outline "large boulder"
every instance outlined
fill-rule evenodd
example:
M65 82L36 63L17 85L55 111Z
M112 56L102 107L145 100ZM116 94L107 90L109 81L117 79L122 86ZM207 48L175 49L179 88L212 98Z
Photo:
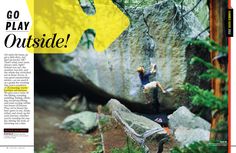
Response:
M172 114L168 116L169 120L169 126L177 142L182 146L188 145L194 142L205 141L209 141L210 135L210 123L209 123L203 119L196 115L190 112L186 107L183 106L178 109Z
M152 80L159 80L164 87L172 87L173 89L172 94L158 94L159 100L160 103L167 108L171 108L175 107L182 101L184 101L180 85L186 82L189 74L196 74L196 78L192 77L190 79L195 79L197 84L199 71L199 67L189 69L188 62L190 56L187 56L187 45L184 40L198 36L205 28L193 12L190 12L181 19L181 15L189 10L189 8L183 7L174 1L166 0L150 5L139 7L127 7L125 13L129 16L131 23L128 29L104 52L96 52L91 46L83 45L85 40L89 39L93 40L93 34L85 34L82 41L73 53L64 55L41 55L40 60L45 69L50 72L73 78L87 87L107 94L113 97L122 99L131 102L145 103L145 98L142 91L140 81L136 69L139 65L144 65L148 70L151 63L157 63L158 73L153 76ZM201 11L205 16L208 16L208 11L205 5ZM204 32L198 37L204 37L208 36L208 32Z
M112 113L112 111L120 111L127 112L131 112L128 108L121 104L118 100L114 99L111 99L111 101L110 99L106 105L109 109L109 112Z
M169 120L169 126L172 130L176 130L177 128L181 126L183 127L195 129L198 128L202 129L207 130L209 131L211 126L210 123L198 116L189 111L186 107L182 106L183 107L178 108L174 113L168 116Z
M65 118L61 125L59 127L62 129L73 131L75 131L81 133L87 133L97 127L97 117L96 113L91 112L87 111L83 112L71 115Z
M210 135L210 131L199 128L194 129L183 127L181 127L181 126L177 128L174 134L175 136L175 140L176 138L177 142L179 142L181 146L185 146L191 144L195 142L204 141L209 141Z

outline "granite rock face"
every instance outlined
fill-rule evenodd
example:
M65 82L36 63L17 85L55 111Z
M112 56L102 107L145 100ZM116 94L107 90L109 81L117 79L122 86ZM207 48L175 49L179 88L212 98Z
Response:
M188 145L194 142L205 141L209 141L210 135L210 130L211 124L206 121L198 116L197 116L189 111L186 107L183 106L178 109L172 114L168 116L169 120L169 126L177 142L182 146Z
M181 103L181 98L182 98L180 86L187 81L186 79L191 72L198 74L198 68L189 70L187 61L188 61L186 54L187 50L186 40L198 36L206 27L194 12L187 13L181 20L181 14L188 12L189 8L181 6L178 2L166 0L150 5L139 7L134 7L130 6L126 8L126 14L130 17L131 25L123 33L108 49L103 52L96 52L91 45L89 48L81 42L73 53L64 55L40 55L40 60L43 66L47 71L69 77L76 80L89 88L106 93L116 98L121 98L131 102L145 103L145 98L142 91L140 81L136 70L138 66L143 65L148 70L151 63L157 64L158 72L150 80L159 80L164 87L172 87L173 89L172 94L158 94L159 102L167 108L172 108ZM88 34L83 36L83 42L87 39L93 40L93 34ZM203 16L208 16L208 11L204 3L202 10ZM208 36L208 32L204 32L198 37L204 37Z
M178 127L175 132L175 140L176 138L177 142L179 142L181 146L185 146L191 144L195 142L204 141L209 141L210 133L210 131L198 128L194 129L190 129L185 127Z
M198 116L190 112L186 107L182 106L183 107L178 108L174 113L168 116L169 120L169 126L172 130L176 130L176 128L180 127L180 126L188 128L194 128L192 129L198 128L210 131L210 123Z

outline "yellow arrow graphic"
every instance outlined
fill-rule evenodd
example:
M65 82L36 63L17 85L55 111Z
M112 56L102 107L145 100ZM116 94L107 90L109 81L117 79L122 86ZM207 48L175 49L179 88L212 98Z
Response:
M111 44L129 25L129 20L117 7L111 0L94 0L94 4L96 8L96 15L90 16L84 13L78 1L79 0L26 0L32 19L32 26L30 31L30 35L32 35L32 39L34 39L40 43L44 42L50 42L61 44L57 46L50 45L45 47L45 44L37 45L33 40L31 46L28 49L29 51L35 53L69 53L73 51L77 46L79 42L84 31L88 29L94 29L96 33L94 44L96 51L103 51L108 48Z

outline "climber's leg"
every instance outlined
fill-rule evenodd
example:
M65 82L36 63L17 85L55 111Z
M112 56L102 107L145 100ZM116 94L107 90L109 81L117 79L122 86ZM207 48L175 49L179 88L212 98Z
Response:
M151 98L149 94L148 93L144 93L145 97L147 101L147 104L151 103Z
M156 87L159 87L162 91L163 93L167 93L166 92L162 86L157 80L156 83Z

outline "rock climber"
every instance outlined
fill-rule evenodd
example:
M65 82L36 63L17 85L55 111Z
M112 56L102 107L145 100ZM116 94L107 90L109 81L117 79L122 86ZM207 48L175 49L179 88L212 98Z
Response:
M139 78L140 78L143 90L143 94L144 93L146 98L149 104L151 101L151 99L148 94L150 90L155 88L158 87L160 88L163 93L167 93L166 92L162 86L159 81L154 81L150 82L149 79L149 78L151 75L156 73L157 69L155 64L151 66L151 70L147 72L145 72L144 66L141 66L137 68L137 72L139 73Z

